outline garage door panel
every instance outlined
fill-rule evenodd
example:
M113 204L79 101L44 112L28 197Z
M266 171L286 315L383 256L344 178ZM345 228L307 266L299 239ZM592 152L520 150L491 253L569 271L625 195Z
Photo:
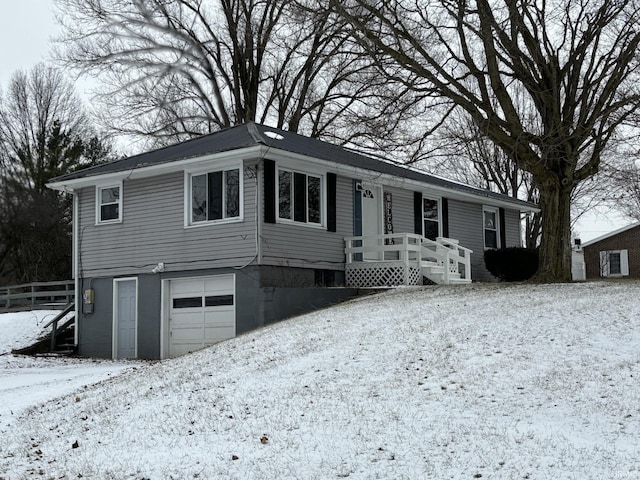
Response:
M233 275L221 275L216 277L209 277L203 281L205 294L218 292L233 293L234 288L233 281Z
M175 328L172 331L171 340L174 342L181 342L201 343L202 339L200 342L193 340L197 338L202 338L203 332L202 326L198 327L188 328L189 327Z
M173 297L188 296L194 293L194 296L201 295L203 290L203 283L201 279L181 279L172 281L171 288Z
M235 326L219 326L217 327L209 327L205 328L205 343L211 344L234 337L235 335Z
M219 276L171 280L170 289L169 350L170 357L185 354L227 339L235 337L236 330L235 309L235 275L221 275Z
M189 353L190 353L204 347L202 345L184 344L172 344L171 349L171 357L175 357Z
M198 309L198 311L192 312L184 312L174 313L171 318L171 323L174 328L179 326L199 324L200 326L203 322L203 316L202 309Z

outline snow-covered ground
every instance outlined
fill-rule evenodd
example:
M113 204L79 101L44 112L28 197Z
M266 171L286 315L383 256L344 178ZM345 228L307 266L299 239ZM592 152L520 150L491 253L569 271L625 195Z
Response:
M140 366L95 385L89 385L37 409L27 410L13 425L11 434L0 437L0 478L111 479L332 479L476 479L640 479L640 283L632 282L563 285L479 285L399 289L273 325L182 358Z
M6 354L14 349L30 345L44 335L43 327L51 320L61 312L57 311L37 310L32 312L19 312L7 314L0 314L0 355Z
M30 345L47 333L42 328L60 312L57 311L35 311L4 314L0 314L0 435L6 436L12 429L13 421L27 409L75 391L85 385L92 384L140 364L140 362L118 362L68 358L51 358L11 355L11 350ZM0 465L0 479L4 478L2 474L4 469Z

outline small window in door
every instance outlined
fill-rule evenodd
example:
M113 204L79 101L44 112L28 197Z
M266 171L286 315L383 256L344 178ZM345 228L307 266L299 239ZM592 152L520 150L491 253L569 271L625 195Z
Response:
M205 297L205 306L207 307L226 306L230 306L234 305L234 295L218 295L216 296L209 296Z
M173 298L173 309L190 308L202 308L202 297L187 297L185 298Z

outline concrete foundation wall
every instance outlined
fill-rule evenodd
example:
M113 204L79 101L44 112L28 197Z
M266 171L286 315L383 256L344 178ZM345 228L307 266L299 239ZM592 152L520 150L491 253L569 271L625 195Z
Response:
M162 280L234 273L236 280L236 335L241 334L284 319L326 307L354 297L359 293L355 288L325 288L314 285L317 280L328 278L312 269L277 267L261 267L254 266L241 269L210 269L137 276L138 284L138 329L137 334L138 358L157 359L161 357L162 301ZM104 278L84 279L82 283L82 291L92 288L94 292L94 304L81 306L78 324L79 354L88 357L111 358L112 354L114 300L113 295L113 277ZM335 278L334 284L344 284L344 272L333 272L330 278Z

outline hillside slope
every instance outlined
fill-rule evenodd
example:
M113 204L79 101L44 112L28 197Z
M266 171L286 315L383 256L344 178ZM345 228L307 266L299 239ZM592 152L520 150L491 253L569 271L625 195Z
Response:
M527 478L531 479L640 478L640 283L587 283L570 285L480 285L399 289L286 321L181 358L143 366L27 413L18 423L14 435L0 439L0 478L184 479L189 478L271 479Z

